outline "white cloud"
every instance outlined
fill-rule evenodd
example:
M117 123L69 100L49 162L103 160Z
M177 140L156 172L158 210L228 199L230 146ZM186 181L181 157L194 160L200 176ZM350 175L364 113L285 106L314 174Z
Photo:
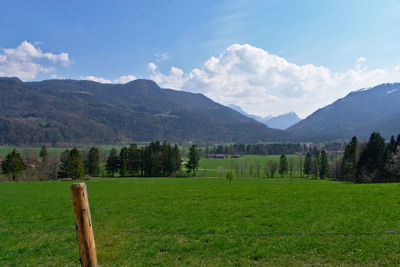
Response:
M165 61L171 59L171 55L170 57L169 53L157 53L153 55L157 58L157 62L160 62Z
M114 83L124 84L137 79L134 75L127 75L121 76L113 81L112 80L100 77L98 77L91 75L87 75L89 76L80 76L80 79L84 80L88 80L96 82L103 83L107 84Z
M302 65L296 65L279 56L271 54L264 50L247 44L232 44L220 56L209 58L201 68L194 69L188 73L184 73L181 69L172 66L169 74L162 74L155 63L148 64L151 79L165 87L203 93L214 100L224 104L235 104L240 106L248 112L260 115L280 114L293 111L304 117L317 109L326 105L354 90L365 87L369 87L384 82L393 82L400 79L400 73L393 70L376 69L368 71L366 67L362 68L360 64L365 62L367 58L361 57L357 60L355 68L344 72L333 73L327 67L310 64Z
M366 61L367 59L365 57L361 57L357 59L356 63L360 64Z
M50 77L50 78L55 79L65 79L65 77L57 75L58 74L52 74Z
M112 81L104 78L92 76L93 75L88 75L90 76L80 76L80 79L85 80L86 80L102 83L112 83Z
M400 76L400 66L396 66L395 69L396 74L399 76Z
M43 56L44 57L48 59L54 63L61 62L62 65L65 66L69 66L70 63L68 54L66 53L61 53L57 55L56 54L48 53L44 53Z
M157 65L152 62L151 61L148 65L148 67L151 72L155 72L157 69Z
M67 53L54 54L49 52L43 53L39 47L27 41L23 41L22 43L15 48L4 48L0 54L0 76L15 76L20 78L23 80L30 80L35 78L38 74L51 72L55 70L54 67L44 66L39 60L45 59L49 61L53 64L60 63L64 66L68 66L71 62Z
M124 75L126 76L122 76L115 80L114 79L114 83L119 83L124 84L137 79L135 76L131 75Z
M363 68L364 63L368 60L364 57L361 57L357 59L356 62L356 70L360 72L360 71L364 71L368 68L365 66Z
M152 62L148 63L148 68L151 73L152 73L151 78L151 79L157 83L163 84L165 86L169 88L180 89L184 84L187 79L183 77L184 73L181 69L175 67L171 67L169 75L165 75L161 73L158 69L157 65Z

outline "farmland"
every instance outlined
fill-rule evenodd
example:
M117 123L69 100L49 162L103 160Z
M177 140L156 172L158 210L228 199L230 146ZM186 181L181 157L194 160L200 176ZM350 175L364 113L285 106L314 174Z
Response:
M244 175L242 176L246 177L253 176L255 172L258 164L260 171L260 177L264 176L263 171L266 162L270 160L274 161L279 164L280 155L269 155L265 156L255 155L244 155L239 158L211 159L205 159L205 158L200 161L199 171L199 175L205 177L213 177L222 176L218 171L222 166L224 173L231 170L240 175L238 170L242 164L243 165ZM300 157L295 155L288 155L288 158L291 158L296 161ZM250 175L250 165L253 170L253 175ZM300 173L296 172L295 171L294 176L300 176ZM276 171L275 177L280 176Z
M400 224L399 184L351 184L327 180L295 179L291 183L285 178L266 179L234 178L231 185L226 179L212 178L96 178L87 182L99 264L104 266L193 265L282 265L397 265L400 254L398 247L400 234L306 235L314 233L371 233L398 232ZM70 194L70 182L47 181L43 182L0 183L0 265L35 266L40 265L79 266L79 259Z

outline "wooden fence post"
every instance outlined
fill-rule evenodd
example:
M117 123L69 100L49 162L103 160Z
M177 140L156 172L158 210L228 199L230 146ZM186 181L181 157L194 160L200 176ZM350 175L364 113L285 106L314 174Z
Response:
M71 186L72 199L76 224L77 238L78 238L81 266L86 267L97 267L98 265L96 251L91 218L86 185L85 183L76 183Z

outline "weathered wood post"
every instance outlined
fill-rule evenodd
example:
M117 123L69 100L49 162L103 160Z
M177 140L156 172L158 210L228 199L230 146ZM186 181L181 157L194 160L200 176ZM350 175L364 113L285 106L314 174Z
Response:
M77 238L78 238L81 266L86 267L97 267L98 265L95 244L92 226L91 216L87 194L87 188L85 183L76 183L71 186L72 199L76 224Z

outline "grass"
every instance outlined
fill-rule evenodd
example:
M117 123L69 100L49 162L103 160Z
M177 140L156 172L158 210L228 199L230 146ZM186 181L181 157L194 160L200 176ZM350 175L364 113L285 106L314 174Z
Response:
M0 156L4 156L10 152L14 149L16 149L17 152L21 153L24 151L32 151L37 153L38 154L41 148L42 147L16 147L18 148L10 147L6 147L2 146L4 147L0 147ZM65 151L66 148L47 148L47 150L51 153L59 154Z
M99 178L87 182L99 263L104 266L195 265L225 266L230 265L242 266L273 265L283 266L344 265L372 266L380 265L393 266L399 264L399 247L400 235L301 236L274 236L185 234L181 232L248 233L335 233L400 231L400 184L374 184L356 185L333 181L301 179L294 179L293 184L286 179L264 179L234 178L231 185L226 179L209 178ZM41 265L64 266L75 266L79 265L69 182L6 182L0 184L0 265L36 266ZM161 232L165 234L153 234L145 232ZM140 232L125 232L120 230L132 230Z
M245 172L243 176L248 177L250 176L250 165L252 165L254 175L257 164L259 164L260 170L260 177L264 176L264 171L265 163L270 160L277 162L279 164L280 155L269 155L265 156L257 155L245 155L239 158L214 159L210 159L202 158L200 162L199 171L199 175L205 177L218 177L221 175L218 171L219 166L224 168L224 175L230 170L236 172L236 166L240 166L240 160L244 163L245 168ZM297 160L299 156L295 155L287 155L288 160L290 158L294 159L294 163L297 168ZM275 176L276 177L280 176L277 169ZM299 173L295 171L294 176L299 176Z
M39 154L41 147L18 147L4 146L0 146L0 157L3 157L14 149L16 149L17 152L22 153L25 151L28 152L33 152ZM116 148L118 151L123 147L129 146L129 144L124 145L120 144L121 145L92 145L100 149L100 151L105 152L107 155L112 148ZM52 147L47 147L48 152L51 154L58 154L58 155L62 153L67 149L71 149L74 147L63 147L65 148L57 147L58 148ZM81 152L85 150L89 150L92 146L78 146L78 148ZM150 143L140 142L142 143L137 143L138 146L147 145Z

